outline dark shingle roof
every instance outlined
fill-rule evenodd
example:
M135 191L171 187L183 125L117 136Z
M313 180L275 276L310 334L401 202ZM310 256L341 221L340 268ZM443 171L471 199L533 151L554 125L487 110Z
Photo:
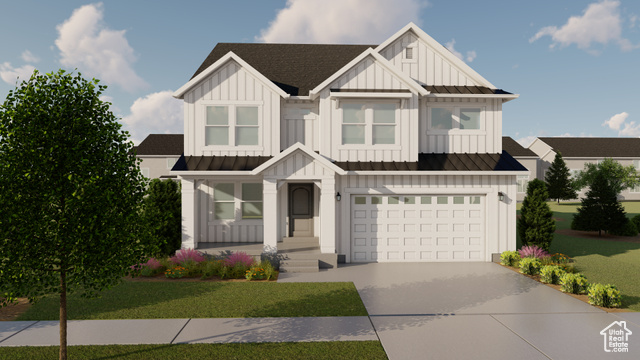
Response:
M527 157L527 156L534 157L538 157L531 149L525 148L512 138L507 136L502 136L502 149L507 152L513 156L520 156Z
M481 86L444 86L422 85L425 89L432 93L439 94L473 94L494 95L498 94L503 95L512 95L512 93L505 91L501 89L492 89L487 87Z
M640 138L613 138L591 137L540 137L539 139L549 145L556 152L560 152L563 157L589 157L593 158L616 157L636 157L640 158Z
M500 154L431 154L421 153L417 162L365 162L361 161L351 162L335 162L336 165L347 171L522 171L527 169L506 152Z
M290 95L297 96L306 96L314 88L370 47L376 47L376 45L327 45L305 44L275 44L253 43L218 43L191 78L196 76L229 52L233 52Z
M182 155L171 170L174 171L250 171L261 165L273 157L269 156L186 156Z
M184 145L183 134L149 134L137 147L137 156L152 155L174 155L178 156L183 153Z

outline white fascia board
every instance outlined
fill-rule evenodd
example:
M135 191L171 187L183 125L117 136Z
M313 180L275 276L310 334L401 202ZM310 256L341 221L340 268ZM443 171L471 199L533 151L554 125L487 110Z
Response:
M250 171L170 171L170 175L176 175L181 178L196 179L202 178L204 176L250 176L252 175Z
M385 92L331 92L330 95L331 98L392 98L410 98L414 95L411 93Z
M277 86L254 68L231 51L217 61L208 67L203 71L180 88L173 93L173 98L182 99L187 92L194 86L217 70L229 61L232 60L238 63L243 68L260 81L283 98L289 98L290 95Z
M140 159L147 158L178 158L183 154L178 154L174 155L136 155L137 158L142 158Z
M500 98L505 100L504 103L511 100L516 99L521 95L517 94L441 94L431 93L426 97L445 98L480 98L485 99Z
M432 175L437 176L509 176L520 175L528 172L530 170L523 170L519 171L513 170L515 171L346 171L346 175L388 175L392 176L399 175L415 175L428 176Z
M430 93L417 82L391 65L386 59L372 48L369 48L361 54L313 89L309 93L309 97L313 100L315 100L321 91L367 57L367 56L371 56L380 64L397 78L410 89L424 96Z
M296 151L301 151L315 160L319 162L324 166L330 169L340 175L345 175L346 171L337 166L330 161L326 158L316 153L301 143L297 142L276 156L251 171L251 175L257 175L273 165L277 163L291 154Z
M429 46L433 48L441 56L453 64L478 83L490 88L496 88L495 86L479 74L463 61L451 53L451 52L412 22L411 22L404 27L381 44L374 50L379 53L392 43L397 40L408 31L412 31Z

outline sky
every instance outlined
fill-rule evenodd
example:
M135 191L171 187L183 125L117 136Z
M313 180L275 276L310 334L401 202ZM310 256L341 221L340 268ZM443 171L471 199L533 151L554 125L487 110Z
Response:
M503 105L503 134L512 137L526 147L536 136L581 136L640 137L640 2L631 0L570 1L456 0L320 0L184 1L149 0L96 2L68 0L62 1L0 0L0 101L35 69L47 73L61 68L99 79L108 87L102 99L112 103L111 110L118 116L136 145L151 133L183 133L182 101L172 98L172 93L186 83L217 42L249 42L379 44L412 21L497 87L521 96Z

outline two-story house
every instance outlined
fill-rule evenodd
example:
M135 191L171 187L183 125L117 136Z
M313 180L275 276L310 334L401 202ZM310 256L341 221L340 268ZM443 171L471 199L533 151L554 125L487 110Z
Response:
M149 179L159 178L160 179L175 178L178 176L169 173L183 152L184 147L183 134L149 134L136 148L136 157L141 160L140 167L142 174Z
M184 101L184 153L171 172L182 180L183 247L196 248L212 243L261 243L265 251L275 251L284 237L313 238L322 253L342 255L347 262L396 261L491 261L493 254L516 249L516 177L527 170L502 149L502 105L518 96L498 89L414 24L409 24L380 45L237 44L223 43L217 44L191 79L173 94Z

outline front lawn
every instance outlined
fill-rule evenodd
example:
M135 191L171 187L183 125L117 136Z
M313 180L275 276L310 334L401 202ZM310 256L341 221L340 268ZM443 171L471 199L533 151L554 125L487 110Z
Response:
M210 344L154 345L119 345L97 346L70 346L68 352L69 358L78 359L116 359L131 360L154 359L172 360L183 359L388 359L379 341L360 341L358 342L312 342L290 343ZM0 358L18 360L56 359L58 355L58 346L50 347L0 347Z
M92 299L84 299L75 293L68 296L68 320L97 319L142 319L165 318L218 318L249 317L303 317L326 316L367 316L366 310L353 283L286 283L264 282L164 282L124 281L123 283L102 293L100 298ZM59 320L59 301L57 296L50 296L33 305L16 320Z
M615 284L622 293L622 307L634 311L640 311L640 281L637 280L640 273L640 243L625 242L599 239L595 237L591 238L584 238L555 233L551 248L551 253L563 253L575 259L577 270L586 276L591 283ZM549 202L551 209L554 213L556 219L556 230L570 229L571 221L581 203L563 203ZM640 213L640 202L622 202L629 218ZM519 210L521 204L517 204Z

